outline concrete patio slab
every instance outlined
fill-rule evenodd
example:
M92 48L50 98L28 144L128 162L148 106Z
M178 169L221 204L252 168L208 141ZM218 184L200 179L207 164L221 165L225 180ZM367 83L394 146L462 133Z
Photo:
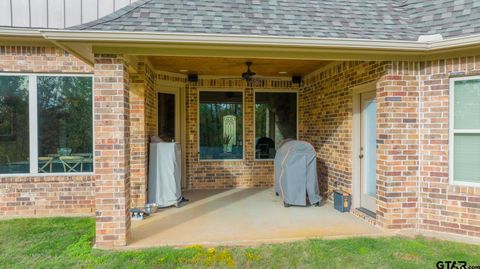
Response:
M183 246L196 244L207 245L251 245L267 243L283 242L308 238L334 238L356 236L382 236L390 234L348 213L342 213L335 210L332 205L328 203L320 207L284 207L281 198L274 195L273 189L233 189L231 190L210 190L190 191L183 193L190 201L180 208L171 208L163 209L143 221L132 221L132 240L127 248L142 248L158 246Z

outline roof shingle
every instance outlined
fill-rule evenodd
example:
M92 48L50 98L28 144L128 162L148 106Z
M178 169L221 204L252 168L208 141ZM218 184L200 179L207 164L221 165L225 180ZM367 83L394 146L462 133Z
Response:
M417 40L419 35L440 33L445 37L474 34L480 32L480 0L433 0L429 1L415 0L306 0L302 1L292 0L182 0L141 0L131 5L98 20L70 28L80 30L154 32L177 33L196 33L242 35L253 35L332 38L378 39L389 40Z

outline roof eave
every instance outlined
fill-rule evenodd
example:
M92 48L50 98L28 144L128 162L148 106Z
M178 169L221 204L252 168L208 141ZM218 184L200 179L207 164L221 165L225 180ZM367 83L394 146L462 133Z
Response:
M339 38L322 38L250 35L232 35L189 33L136 32L106 31L63 30L43 29L38 30L11 28L0 28L0 41L8 41L12 43L29 38L60 47L72 53L88 63L93 65L93 53L120 53L144 55L186 56L198 56L235 57L293 58L333 60L413 60L430 59L444 55L459 55L463 53L470 53L480 48L480 34L443 40L417 41L391 40L374 40ZM200 49L210 51L205 53L197 53ZM287 51L296 51L288 56ZM249 53L253 50L257 50L256 54ZM229 53L224 51L234 51ZM302 54L298 54L299 50Z
M297 37L249 35L200 34L198 33L175 33L141 32L97 31L87 31L43 30L41 32L45 39L60 41L77 41L119 43L167 43L231 45L272 46L301 47L344 48L355 49L380 49L395 50L424 51L428 49L428 43L415 41L389 40L375 40L340 38L323 38Z
M40 30L28 28L20 28L4 27L0 27L0 36L4 36L21 37L43 37L43 36L40 31Z
M477 35L474 35L459 37L450 38L442 40L431 42L428 43L428 50L434 51L435 50L449 49L462 47L466 47L478 45L480 44L480 34L475 34Z
M17 45L20 43L26 45L26 44L37 45L45 45L52 44L51 40L46 40L43 36L39 30L26 28L18 28L4 27L0 27L0 43L3 45Z

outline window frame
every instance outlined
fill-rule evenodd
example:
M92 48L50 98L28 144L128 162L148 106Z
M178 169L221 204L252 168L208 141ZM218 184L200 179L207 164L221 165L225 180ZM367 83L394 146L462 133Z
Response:
M95 166L95 122L94 118L95 104L94 96L95 82L93 74L77 73L70 73L66 74L58 73L22 73L14 72L10 73L6 72L0 72L0 76L24 76L28 77L28 86L29 102L28 106L29 110L29 160L30 162L29 173L0 174L2 178L8 177L33 176L90 176L95 174L96 167ZM46 76L59 77L88 77L92 79L92 142L92 157L93 161L92 166L92 172L76 172L68 173L64 172L54 173L39 173L38 168L38 101L37 94L38 90L37 79L39 77L48 77Z
M246 160L245 143L245 111L246 107L245 100L245 89L241 88L234 88L230 89L220 88L203 88L197 90L197 149L197 157L199 162L242 162ZM241 92L242 94L242 159L201 159L200 156L200 103L201 105L200 96L200 92Z
M463 77L457 77L449 79L449 135L448 139L449 143L448 149L449 149L449 162L449 185L459 186L476 187L480 187L480 183L464 181L456 181L454 178L454 138L455 134L478 134L480 137L480 129L455 129L454 125L454 121L455 115L454 116L455 102L455 82L459 81L478 80L480 84L480 76L467 76Z
M295 93L296 95L296 138L298 141L299 135L299 90L295 89L254 89L253 96L253 143L252 147L254 154L254 161L259 161L261 162L270 161L270 162L274 160L274 158L270 159L258 159L256 158L255 149L255 145L256 135L255 131L256 127L256 93Z

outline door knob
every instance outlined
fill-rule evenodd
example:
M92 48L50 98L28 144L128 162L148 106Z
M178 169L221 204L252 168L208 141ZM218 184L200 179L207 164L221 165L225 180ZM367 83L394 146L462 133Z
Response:
M360 154L359 157L361 159L365 156L362 154Z

